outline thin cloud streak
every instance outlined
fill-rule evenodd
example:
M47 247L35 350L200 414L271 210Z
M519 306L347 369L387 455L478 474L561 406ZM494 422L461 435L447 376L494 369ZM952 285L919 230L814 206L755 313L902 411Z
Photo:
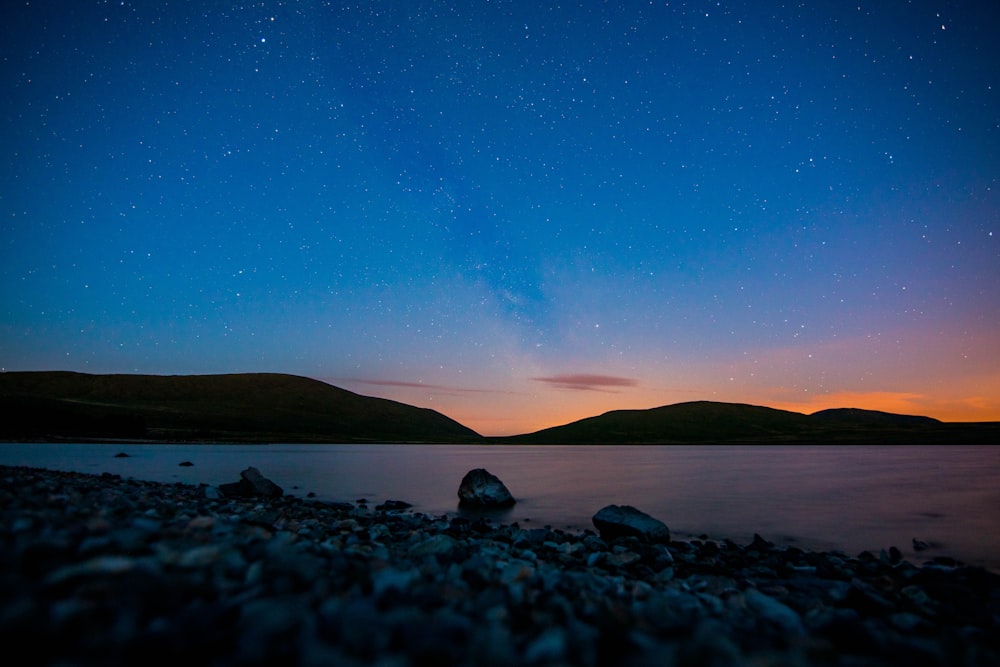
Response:
M344 383L350 383L377 386L407 388L439 391L457 395L471 393L510 393L501 391L488 389L479 389L410 381L396 380L377 380L357 378L330 378L322 380L327 381L333 384Z
M560 389L566 389L582 391L612 391L611 388L628 387L638 387L638 381L632 378L594 374L564 374L552 376L531 378L535 381L541 382Z

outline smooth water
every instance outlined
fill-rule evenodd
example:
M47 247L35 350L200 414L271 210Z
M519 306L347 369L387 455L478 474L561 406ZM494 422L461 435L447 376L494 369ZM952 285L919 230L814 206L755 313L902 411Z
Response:
M778 544L856 553L896 546L915 564L940 554L1000 571L1000 446L554 446L412 445L230 445L40 444L0 443L0 464L95 473L107 472L149 481L217 484L238 481L240 471L251 465L292 494L334 501L401 499L414 504L413 510L432 515L457 514L457 486L468 469L483 467L501 478L519 502L513 509L492 515L499 521L576 530L592 528L591 516L606 504L630 504L664 521L679 540L702 534L748 544L755 532ZM934 544L931 550L913 553L912 538ZM130 458L114 458L122 450Z

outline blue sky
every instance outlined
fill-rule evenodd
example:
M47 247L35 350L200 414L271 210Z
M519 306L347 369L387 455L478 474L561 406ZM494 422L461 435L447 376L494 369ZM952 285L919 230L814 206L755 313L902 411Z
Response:
M630 3L410 2L180 3L119 2L28 2L8 10L1 66L8 93L2 102L0 366L8 370L165 373L288 372L442 411L485 434L524 432L621 407L640 408L696 399L731 400L807 411L844 404L957 419L1000 419L1000 127L998 11L987 3Z

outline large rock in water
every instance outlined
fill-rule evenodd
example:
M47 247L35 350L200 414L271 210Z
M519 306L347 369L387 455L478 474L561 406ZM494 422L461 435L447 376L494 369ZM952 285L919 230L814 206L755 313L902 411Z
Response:
M267 497L274 498L283 496L283 489L272 481L264 477L259 470L251 466L240 473L241 477L240 482L219 485L218 490L224 497Z
M603 539L612 539L617 537L634 536L649 542L670 542L670 535L668 527L662 522L631 506L610 505L603 508L593 516L592 521Z
M481 468L469 471L462 479L458 492L460 505L467 506L492 507L507 507L515 504L515 500L509 491L500 479L486 470Z

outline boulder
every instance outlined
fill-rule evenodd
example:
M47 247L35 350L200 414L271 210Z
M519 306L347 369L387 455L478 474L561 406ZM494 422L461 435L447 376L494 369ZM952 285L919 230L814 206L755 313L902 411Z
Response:
M240 473L241 477L239 482L219 485L218 490L224 497L263 497L274 498L283 496L283 489L272 481L264 477L259 470L253 467L249 467Z
M483 468L470 470L463 478L458 491L461 506L496 507L508 507L513 505L516 501L500 479Z
M610 505L603 508L593 516L592 521L599 532L602 539L609 540L619 537L634 536L648 542L670 542L670 535L668 527L662 522L631 506L625 505Z

